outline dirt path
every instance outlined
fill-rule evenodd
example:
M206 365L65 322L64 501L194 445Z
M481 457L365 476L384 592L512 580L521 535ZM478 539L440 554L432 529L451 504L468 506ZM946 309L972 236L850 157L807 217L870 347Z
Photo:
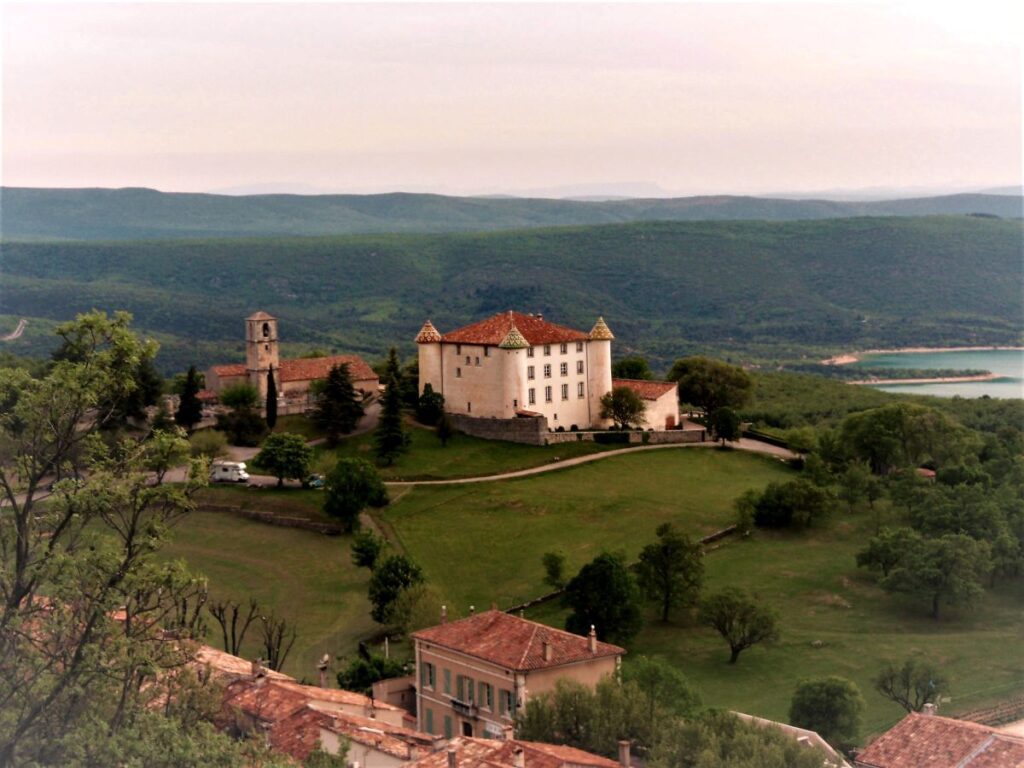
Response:
M15 330L7 335L0 337L0 341L9 341L18 339L23 335L27 322L26 318L19 319L19 320Z
M713 448L719 445L714 442L686 443L641 446L613 450L564 460L527 469L492 475L444 480L416 481L387 481L384 485L394 488L417 486L455 485L487 482L524 477L550 472L622 455L638 453L644 451L689 448ZM770 455L786 460L800 456L790 450L747 438L728 444L735 449Z

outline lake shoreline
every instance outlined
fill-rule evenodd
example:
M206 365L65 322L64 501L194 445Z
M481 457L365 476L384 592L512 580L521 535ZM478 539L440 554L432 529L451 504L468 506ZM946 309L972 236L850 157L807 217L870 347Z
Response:
M1006 378L1004 375L993 373L974 375L946 377L920 378L870 379L850 381L846 383L854 385L874 386L881 385L904 385L962 383L995 381Z
M952 352L993 351L1024 351L1024 346L998 346L931 347L909 347L894 349L870 349L835 356L821 361L822 365L849 365L860 361L863 356L870 355L899 354L918 354ZM972 377L958 377L938 379L899 379L891 383L902 383L906 382L921 383L940 383L970 381L986 381L992 379L986 378L980 379ZM887 381L879 380L871 383L890 383ZM850 383L867 383L859 381Z

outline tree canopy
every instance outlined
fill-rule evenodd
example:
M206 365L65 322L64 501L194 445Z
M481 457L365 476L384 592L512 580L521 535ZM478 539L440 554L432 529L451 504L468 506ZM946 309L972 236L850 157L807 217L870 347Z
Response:
M640 605L640 593L634 577L627 568L621 555L606 552L599 555L581 568L577 575L565 586L564 602L572 611L566 620L566 630L585 636L593 625L600 639L612 643L628 643L639 631L643 623Z
M615 361L612 366L612 377L618 379L643 380L652 380L654 376L646 359L639 355L631 355Z
M750 400L753 388L753 381L748 373L741 368L718 360L701 356L694 356L677 360L673 365L668 375L668 380L679 382L679 402L696 406L703 410L705 414L710 414L720 408L727 407L739 410Z
M331 368L326 379L317 387L316 398L316 406L312 417L314 421L326 435L328 445L333 447L337 444L341 436L352 432L364 414L364 409L359 395L353 385L347 364L342 364Z
M718 631L730 646L729 664L735 664L741 652L758 643L776 641L779 636L776 614L736 588L728 588L701 599L699 607L699 622Z
M859 689L853 682L837 676L800 681L794 694L790 707L789 720L792 725L814 731L836 748L845 749L855 744L859 732L865 705Z
M302 435L282 432L270 435L265 441L260 451L254 458L254 463L265 469L277 478L279 487L283 486L284 479L304 480L309 473L309 467L314 451L306 442Z
M355 458L339 459L335 466L328 474L325 481L324 513L341 521L346 531L351 532L360 529L359 513L366 506L382 507L388 503L388 496L382 480L376 468L366 460Z
M633 389L623 386L614 388L600 398L600 415L602 419L609 419L613 421L616 427L624 429L642 422L646 407L644 400Z
M638 582L644 594L659 606L663 621L667 623L672 609L683 605L691 605L696 602L704 577L703 553L701 545L680 532L670 523L665 523L656 528L657 541L644 547L640 554L637 569Z

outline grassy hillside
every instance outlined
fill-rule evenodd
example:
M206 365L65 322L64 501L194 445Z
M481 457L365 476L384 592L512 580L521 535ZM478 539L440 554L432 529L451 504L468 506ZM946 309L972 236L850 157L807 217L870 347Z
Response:
M662 365L677 356L704 350L743 359L780 359L856 347L1019 342L1024 305L1020 291L1021 223L972 217L838 219L808 222L665 222L475 234L403 235L85 243L8 243L3 246L1 314L53 321L93 308L131 310L139 327L157 333L164 346L160 362L167 369L242 358L242 317L260 307L281 318L281 334L294 350L310 346L376 355L395 342L405 354L413 354L412 337L428 315L443 332L508 307L542 312L554 320L586 329L603 314L616 334L616 355L639 349ZM10 352L34 351L38 336L5 343Z
M3 188L0 192L3 224L2 237L6 240L66 239L87 240L273 235L314 235L393 232L453 232L659 220L819 219L852 216L904 216L975 213L1020 218L1022 198L1003 195L966 194L876 202L838 202L823 200L794 200L730 196L619 200L605 202L515 198L480 198L401 193L372 195L263 195L241 196L160 192L148 189L61 189Z

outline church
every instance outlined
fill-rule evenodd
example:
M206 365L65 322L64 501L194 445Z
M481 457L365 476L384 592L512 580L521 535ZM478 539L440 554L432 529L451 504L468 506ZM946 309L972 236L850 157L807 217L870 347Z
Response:
M269 371L273 371L278 397L278 414L301 413L314 406L310 390L313 381L326 379L332 367L346 364L354 387L365 395L378 393L379 377L361 357L354 355L340 355L310 358L279 359L278 319L261 310L245 319L246 333L246 363L214 365L206 372L206 384L208 389L218 394L228 387L241 383L249 383L259 391L261 402L266 400Z
M645 426L660 429L675 427L678 410L674 383L615 381L612 377L611 343L615 336L601 317L588 333L546 321L542 315L508 311L442 335L428 319L417 336L421 393L427 383L445 398L445 409L451 413L480 418L508 419L543 415L550 429L586 429L610 426L610 421L600 418L600 399L617 385L638 389L648 408ZM663 384L656 393L653 385Z

